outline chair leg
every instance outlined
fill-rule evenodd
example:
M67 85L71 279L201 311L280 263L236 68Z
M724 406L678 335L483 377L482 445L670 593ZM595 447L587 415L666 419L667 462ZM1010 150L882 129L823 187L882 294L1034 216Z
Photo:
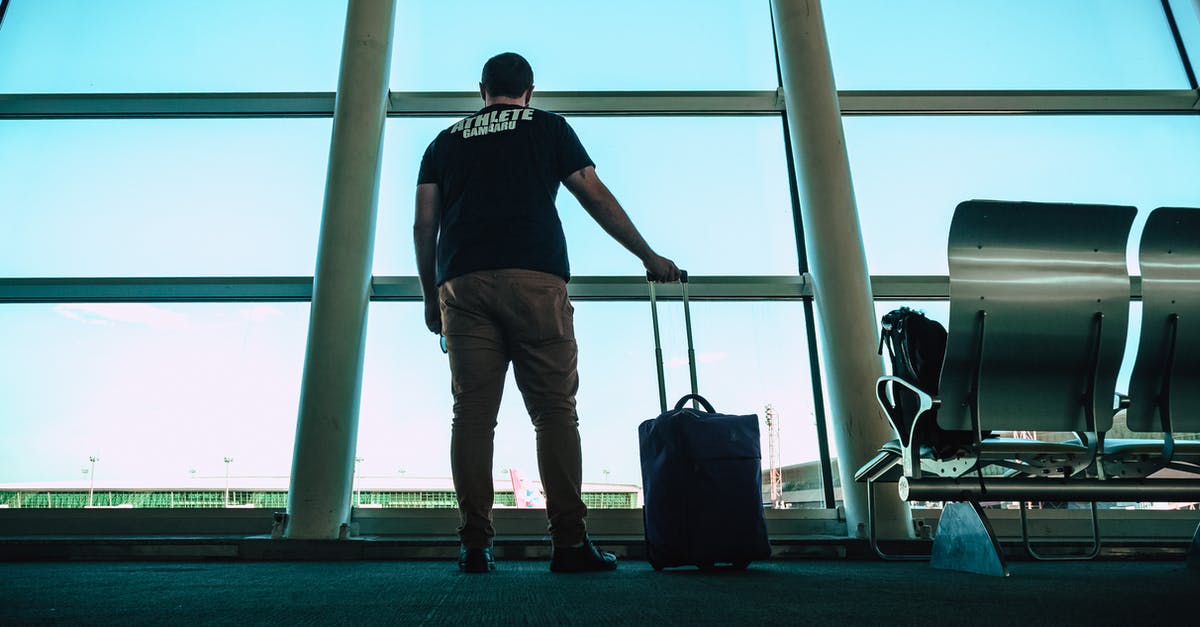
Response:
M877 556L884 560L891 561L922 561L930 559L930 554L889 554L885 552L879 547L876 534L875 515L875 482L872 478L867 480L868 500L868 534L870 546Z
M1024 501L1019 501L1021 520L1022 537L1026 550L1030 556L1037 560L1044 561L1060 561L1089 560L1095 558L1100 552L1101 543L1098 519L1097 504L1091 501L1091 518L1093 538L1091 547L1086 553L1065 555L1043 555L1034 550L1028 531L1026 508L1028 504Z
M955 502L945 504L939 521L931 558L931 566L935 568L953 570L1000 577L1008 576L1007 564L993 530L982 508L976 502Z

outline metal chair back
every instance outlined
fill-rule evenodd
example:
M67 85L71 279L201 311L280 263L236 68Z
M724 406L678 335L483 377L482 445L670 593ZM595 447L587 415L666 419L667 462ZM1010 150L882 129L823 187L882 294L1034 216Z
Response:
M1126 260L1128 237L1136 208L1121 206L971 200L957 206L949 233L950 314L947 351L940 380L938 422L943 429L972 430L975 411L981 430L1064 431L1105 431L1111 427L1114 389L1125 346L1128 323L1130 286Z
M1140 240L1139 261L1141 274L1142 308L1141 334L1129 390L1130 404L1127 410L1127 424L1131 430L1146 432L1200 432L1200 209L1163 207L1154 210L1148 218Z

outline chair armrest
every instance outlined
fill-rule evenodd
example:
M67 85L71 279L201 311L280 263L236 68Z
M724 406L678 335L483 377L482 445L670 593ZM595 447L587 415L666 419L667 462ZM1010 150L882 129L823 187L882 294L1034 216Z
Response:
M921 477L920 457L921 443L913 441L916 428L922 419L928 419L941 402L902 378L890 375L885 375L876 380L876 399L892 424L902 447L902 466L904 476ZM905 416L898 405L893 403L889 393L890 385L898 385L912 392L917 396L919 404L914 416Z
M913 445L913 436L917 423L932 410L936 410L940 406L940 401L909 382L899 377L891 375L886 375L877 379L876 397L878 402L888 417L902 445L906 448ZM888 384L894 384L905 388L915 394L919 401L919 406L916 414L911 417L901 415L899 408L891 402L888 392Z
M869 461L855 472L855 482L869 482L879 480L901 465L901 451L887 448L883 448ZM898 476L890 480L898 480Z

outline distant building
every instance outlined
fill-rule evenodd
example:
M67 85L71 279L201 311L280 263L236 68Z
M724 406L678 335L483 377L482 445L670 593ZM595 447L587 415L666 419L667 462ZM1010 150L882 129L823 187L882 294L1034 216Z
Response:
M107 508L201 508L246 507L286 509L288 477L229 477L227 505L226 478L221 477L199 477L168 485L138 484L131 482L98 481L92 486L85 480L66 482L48 482L24 484L0 484L0 508L84 508L89 506ZM356 481L351 501L354 506L369 508L457 508L457 503L451 478L377 477L363 476ZM623 484L583 483L583 500L590 509L636 508L641 506L641 490L639 486ZM500 507L516 507L512 481L495 481L495 504ZM534 481L529 488L540 491L540 485Z

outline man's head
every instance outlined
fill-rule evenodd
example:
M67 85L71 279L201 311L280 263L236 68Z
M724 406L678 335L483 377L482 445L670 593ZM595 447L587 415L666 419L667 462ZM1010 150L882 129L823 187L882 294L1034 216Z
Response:
M533 86L533 74L531 66L521 55L509 51L490 58L483 67L480 84L480 91L485 100L499 98L523 100L527 106Z

